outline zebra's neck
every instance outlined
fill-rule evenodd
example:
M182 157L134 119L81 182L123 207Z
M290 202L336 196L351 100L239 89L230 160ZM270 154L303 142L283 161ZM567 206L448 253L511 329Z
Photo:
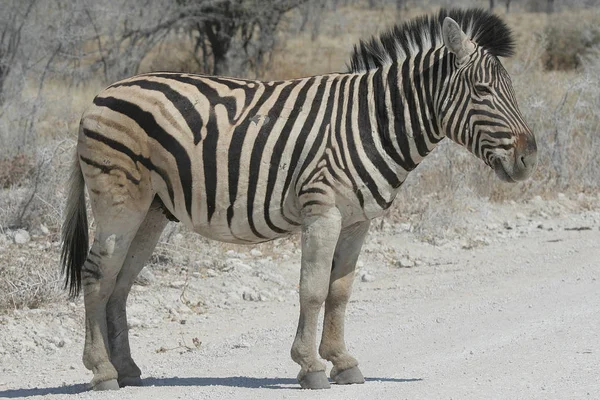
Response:
M439 124L439 119L436 111L441 100L442 88L448 72L447 58L443 58L443 51L433 49L427 52L417 54L412 58L364 73L353 78L355 83L351 83L356 98L351 102L357 110L355 114L356 126L366 158L377 170L383 179L389 186L386 190L380 189L394 196L397 188L403 183L407 176L435 147L445 136Z

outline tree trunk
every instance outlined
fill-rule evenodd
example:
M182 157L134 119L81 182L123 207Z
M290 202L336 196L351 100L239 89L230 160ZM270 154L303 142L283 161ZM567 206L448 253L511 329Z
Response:
M405 0L396 0L396 10L397 14L399 14L403 11L405 4Z
M489 9L492 10L494 9L495 5L495 0L489 0Z

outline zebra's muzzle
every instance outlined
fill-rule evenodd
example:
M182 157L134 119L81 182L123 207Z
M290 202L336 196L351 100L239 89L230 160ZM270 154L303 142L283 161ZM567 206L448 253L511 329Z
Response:
M490 164L499 178L506 182L511 182L523 181L531 176L537 164L537 149L534 140L533 144L525 146L518 146L515 150L514 157L509 157L505 158L501 157L494 158Z

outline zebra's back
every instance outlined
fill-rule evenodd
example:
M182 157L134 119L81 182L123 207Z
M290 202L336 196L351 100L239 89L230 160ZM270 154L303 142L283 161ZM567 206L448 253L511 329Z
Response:
M184 74L155 73L136 76L112 85L99 94L82 119L79 148L80 158L87 167L86 175L98 175L98 166L108 177L95 183L87 179L90 190L110 190L135 195L140 186L150 185L173 216L197 232L214 239L232 242L260 242L283 236L297 230L300 224L300 209L304 206L316 206L335 201L336 196L352 197L342 190L332 191L331 186L338 177L327 176L327 168L320 169L330 133L329 119L336 100L327 96L338 80L336 75L275 82L263 82ZM304 187L296 187L300 177Z

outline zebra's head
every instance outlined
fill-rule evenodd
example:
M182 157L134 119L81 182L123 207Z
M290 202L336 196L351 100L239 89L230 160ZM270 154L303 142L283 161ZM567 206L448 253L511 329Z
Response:
M537 149L535 137L525 122L517 104L510 77L494 52L472 41L452 18L446 17L443 22L442 33L444 44L450 54L450 66L440 112L442 128L448 137L467 148L494 170L501 180L509 182L521 181L529 177L534 171L537 161ZM512 53L512 42L509 48L503 50L508 54Z

